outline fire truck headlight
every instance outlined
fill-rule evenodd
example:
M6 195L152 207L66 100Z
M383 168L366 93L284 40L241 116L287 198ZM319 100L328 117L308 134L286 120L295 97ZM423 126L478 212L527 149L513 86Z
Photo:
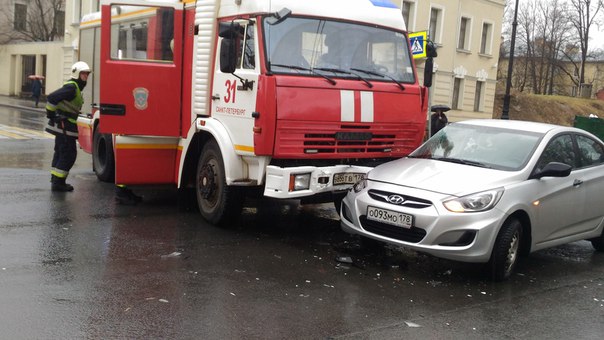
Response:
M310 185L310 181L311 175L310 173L305 173L303 174L295 174L291 176L290 181L290 191L306 190L309 189Z

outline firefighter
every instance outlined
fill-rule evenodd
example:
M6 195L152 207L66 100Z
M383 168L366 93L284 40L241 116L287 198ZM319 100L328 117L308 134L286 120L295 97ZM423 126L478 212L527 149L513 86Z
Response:
M66 192L73 191L74 187L66 182L70 170L75 162L77 155L76 140L78 137L77 118L84 102L82 91L85 87L91 71L90 67L85 62L79 61L71 67L71 79L64 83L64 85L47 96L46 113L47 113L48 123L45 130L55 136L54 153L51 168L51 190L57 192Z

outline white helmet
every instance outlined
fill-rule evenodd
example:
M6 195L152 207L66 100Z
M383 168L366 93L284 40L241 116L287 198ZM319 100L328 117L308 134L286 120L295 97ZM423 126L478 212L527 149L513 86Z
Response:
M86 63L82 61L79 61L74 64L73 65L71 69L71 78L76 79L80 78L79 77L81 72L91 72L90 68L87 63Z

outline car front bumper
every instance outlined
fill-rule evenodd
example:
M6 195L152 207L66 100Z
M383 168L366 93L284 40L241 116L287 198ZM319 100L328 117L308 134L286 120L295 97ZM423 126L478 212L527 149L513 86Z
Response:
M367 188L359 193L350 192L343 200L341 212L341 226L344 231L392 244L427 253L439 257L457 261L483 263L489 260L496 237L502 224L506 217L504 213L496 209L474 213L452 213L445 209L441 202L444 198L451 197L436 193L407 188L405 193L432 201L432 205L421 209L401 207L390 203L377 201L370 197ZM368 220L366 216L368 206L395 211L413 216L413 225L410 229ZM401 187L396 187L382 183L385 187L390 186L392 192L400 191Z

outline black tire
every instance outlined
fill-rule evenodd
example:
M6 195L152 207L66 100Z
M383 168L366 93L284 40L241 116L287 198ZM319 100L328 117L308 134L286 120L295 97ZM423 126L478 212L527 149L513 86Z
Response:
M508 279L514 271L520 257L522 236L522 225L517 219L511 218L506 221L502 227L496 239L488 265L490 270L491 278L494 281L503 281Z
M604 230L601 235L599 237L593 238L589 240L592 244L593 248L597 251L602 252L604 252Z
M240 215L245 197L243 192L239 187L227 186L223 159L219 148L215 141L209 141L204 147L200 156L197 168L196 179L196 193L199 210L204 219L210 223L216 225L224 225L227 223L235 221Z
M93 139L93 169L98 179L103 182L113 182L115 177L115 161L111 134L102 134L95 128Z
M346 193L341 193L343 194L338 193L337 194L333 194L333 202L335 209L338 214L340 214L341 210L342 202L344 198L346 195Z

